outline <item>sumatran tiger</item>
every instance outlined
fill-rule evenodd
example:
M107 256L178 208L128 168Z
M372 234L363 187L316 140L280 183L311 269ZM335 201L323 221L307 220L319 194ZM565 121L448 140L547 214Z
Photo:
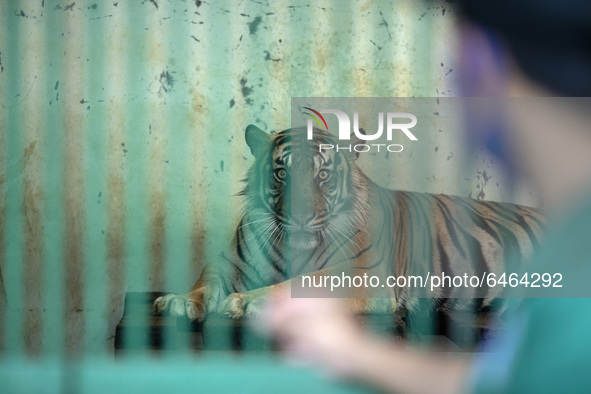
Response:
M337 145L337 139L323 130L314 130L314 138L308 141L305 128L290 129L271 135L252 125L246 128L246 141L256 160L250 169L242 193L246 203L230 247L212 264L207 264L193 288L184 295L169 294L155 299L154 311L201 321L209 312L216 311L234 318L257 316L270 290L279 287L300 286L303 273L316 284L329 276L376 276L384 282L388 276L433 275L479 276L493 273L500 276L510 260L521 261L528 259L537 245L542 231L543 217L539 210L514 204L483 201L446 195L390 190L379 186L368 178L355 163L358 153L320 149L321 144ZM448 285L436 288L430 295L419 294L413 286L400 287L378 286L378 299L368 285L358 288L346 299L352 311L358 313L387 313L416 308L418 298L428 297L434 306L451 310L457 309L486 310L501 291L495 287L477 289Z

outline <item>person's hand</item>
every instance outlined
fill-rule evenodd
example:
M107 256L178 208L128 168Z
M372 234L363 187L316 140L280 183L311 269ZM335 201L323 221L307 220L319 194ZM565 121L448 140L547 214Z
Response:
M459 393L465 391L465 381L470 363L470 358L460 354L435 353L427 351L413 351L405 346L387 341L383 338L374 337L362 329L340 299L322 298L309 299L301 298L291 298L290 291L285 289L272 295L263 317L264 329L277 339L281 347L289 357L301 363L317 365L336 376L358 380L388 392L415 393Z
M269 302L266 314L266 329L278 340L279 344L288 357L300 363L321 365L334 374L340 376L350 376L354 374L359 353L364 351L367 335L362 329L340 299L322 298L291 298L290 292L286 290L273 294Z

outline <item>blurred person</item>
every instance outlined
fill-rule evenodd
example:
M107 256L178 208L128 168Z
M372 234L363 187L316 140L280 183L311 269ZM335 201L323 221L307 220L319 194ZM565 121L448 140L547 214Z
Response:
M277 338L289 356L324 368L338 376L363 381L385 391L408 393L520 393L591 392L591 298L523 298L515 302L498 337L487 343L485 351L473 354L449 353L420 350L368 334L360 327L338 299L296 299L287 292L274 295L268 307L266 318L267 329ZM457 4L461 16L459 25L460 45L461 87L466 97L591 97L591 2L584 0L567 0L559 2L547 0L458 0ZM591 281L591 113L588 100L578 101L559 100L542 103L543 111L506 113L511 122L506 128L482 127L471 137L482 141L514 171L518 171L538 185L549 217L550 236L531 266L544 273L544 267L560 268L585 289Z

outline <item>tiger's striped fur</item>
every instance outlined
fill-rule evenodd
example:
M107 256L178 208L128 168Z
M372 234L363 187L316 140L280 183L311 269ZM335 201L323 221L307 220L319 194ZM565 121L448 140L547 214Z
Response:
M389 190L376 185L355 165L356 155L349 152L319 151L319 144L338 144L334 137L317 129L313 141L306 140L306 129L289 129L271 136L251 125L246 129L246 140L256 160L249 171L243 195L246 200L246 206L230 247L215 264L207 265L200 278L190 292L182 296L168 295L155 300L155 310L160 313L168 309L174 315L186 315L192 319L202 319L208 311L220 311L234 318L257 315L262 302L271 288L290 286L290 278L309 272L313 275L337 274L346 269L352 276L368 273L379 277L444 273L451 275L479 275L484 272L499 273L505 270L510 260L525 261L532 253L541 237L543 218L539 210L513 204L483 201L452 196ZM348 299L353 311L362 313L394 311L398 308L413 308L417 295L411 288L387 289L388 302L371 302L369 289L359 289ZM441 288L432 297L435 303L445 300L456 300L454 305L446 304L448 308L473 308L473 299L479 296L479 309L488 307L499 293L493 289L482 295L452 288Z

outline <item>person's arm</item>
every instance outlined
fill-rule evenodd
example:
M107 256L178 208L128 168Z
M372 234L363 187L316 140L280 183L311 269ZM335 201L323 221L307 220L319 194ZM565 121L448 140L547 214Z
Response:
M401 393L451 393L456 394L464 392L470 365L470 356L458 353L449 353L414 350L397 343L393 343L373 336L363 330L346 310L340 300L328 299L292 299L288 294L276 294L270 304L267 317L267 327L271 334L277 338L288 356L299 361L321 366L331 373L344 378L362 381L386 391Z

